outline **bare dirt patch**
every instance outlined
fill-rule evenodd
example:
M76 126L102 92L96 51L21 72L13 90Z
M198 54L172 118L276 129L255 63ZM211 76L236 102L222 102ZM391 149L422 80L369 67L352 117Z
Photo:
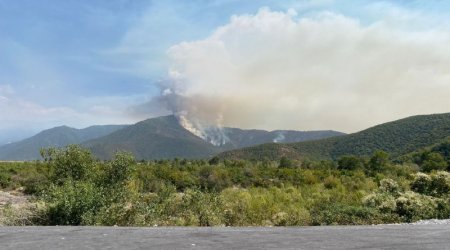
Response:
M20 191L11 191L7 192L3 191L0 191L0 208L1 206L10 205L17 205L15 206L23 205L27 203L28 203L28 197L23 195Z

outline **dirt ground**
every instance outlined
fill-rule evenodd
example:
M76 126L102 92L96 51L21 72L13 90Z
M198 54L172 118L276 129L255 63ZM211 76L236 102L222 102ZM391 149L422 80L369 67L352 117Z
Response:
M19 205L24 205L24 204L28 203L28 197L24 195L19 191L1 191L0 189L0 207L3 206L7 205L9 204L14 206Z
M11 191L0 191L0 226L26 225L32 225L32 219L35 213L37 208L36 204L30 203L30 197L23 194L21 190Z

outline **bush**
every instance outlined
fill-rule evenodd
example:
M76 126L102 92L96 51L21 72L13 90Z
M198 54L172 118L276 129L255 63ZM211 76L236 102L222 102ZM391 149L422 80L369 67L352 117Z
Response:
M450 174L444 171L440 171L430 176L426 174L422 173L417 173L414 178L411 184L411 190L412 190L421 194L429 195L437 197L441 197L449 194L450 190Z
M224 220L221 209L222 205L220 198L216 193L204 193L197 189L187 189L182 198L182 202L183 206L181 210L184 211L183 216L188 225L203 226L213 226L222 225Z
M446 170L447 168L447 163L443 156L439 153L435 152L425 152L421 157L421 162L420 166L424 172L430 172L433 170Z
M328 176L328 177L324 179L323 184L324 182L324 187L328 189L332 189L338 187L341 183L339 179L333 176Z
M437 217L437 213L438 203L432 197L423 195L408 191L406 192L396 199L396 213L401 217L407 222L411 222L423 219L429 219Z
M363 204L368 207L376 208L378 210L383 213L392 213L396 211L396 203L395 199L392 195L385 193L374 193L376 194L371 194L367 196L363 199Z
M284 156L282 157L281 158L279 164L279 168L290 168L294 167L294 162L290 159Z
M384 179L380 181L379 191L383 193L386 193L394 196L398 196L400 192L400 188L398 184L394 180L390 179Z
M429 191L429 194L433 196L440 197L446 195L448 195L450 191L450 174L444 171L440 171L432 175L431 180Z
M131 176L132 167L135 162L133 155L124 152L120 152L115 155L113 160L106 165L106 169L104 171L104 179L103 181L105 185L117 185L115 184L123 185L125 181L129 179Z
M76 180L83 180L88 176L87 173L92 174L92 170L94 167L95 162L89 150L85 149L78 145L70 145L65 148L61 149L52 148L46 149L41 149L41 154L45 161L48 165L50 169L51 175L50 177L53 182L59 184L63 184L65 180L69 179Z
M429 175L422 173L418 173L414 175L414 179L411 183L411 190L415 192L417 192L421 194L429 194L430 192L431 182L431 178Z
M355 225L374 224L383 223L384 220L377 210L369 207L355 206L344 204L326 204L326 203L316 207L314 207L311 212L312 222L313 225Z
M48 204L48 207L46 213L46 222L50 225L79 225L86 224L100 209L104 205L107 198L101 189L100 189L91 183L87 182L77 182L68 180L61 186L57 186L53 185L45 195L45 199ZM113 194L109 192L108 196L112 196Z

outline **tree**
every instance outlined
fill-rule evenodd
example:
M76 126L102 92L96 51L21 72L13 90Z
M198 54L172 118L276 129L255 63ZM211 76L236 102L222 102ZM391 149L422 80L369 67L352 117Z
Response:
M379 171L384 169L389 163L389 154L383 151L376 151L370 159L369 162L369 168L374 171Z
M279 164L279 168L292 168L294 164L293 161L288 158L284 156L282 157L281 158Z
M135 160L132 154L125 152L120 152L116 153L114 158L107 166L105 175L106 179L105 182L109 184L120 184L130 178L131 170L134 163L135 165Z
M69 179L76 180L82 180L87 177L86 174L89 169L92 169L95 164L95 161L90 151L78 145L70 145L65 148L61 149L51 148L45 149L41 149L41 155L49 166L50 174L52 181L58 184L62 184L65 180Z
M353 170L363 168L364 165L362 160L359 158L355 156L351 155L346 155L348 156L342 156L338 161L338 169L343 170Z
M419 164L424 172L430 172L433 170L445 170L447 167L447 163L442 155L436 152L426 152L422 154L421 161L423 163Z
M209 165L218 165L220 163L220 159L216 156L212 158L208 161Z

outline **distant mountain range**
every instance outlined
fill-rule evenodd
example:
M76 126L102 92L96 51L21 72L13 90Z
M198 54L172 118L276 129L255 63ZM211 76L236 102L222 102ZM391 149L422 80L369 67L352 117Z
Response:
M450 136L450 113L439 114L415 116L383 124L364 130L360 132L342 136L312 141L283 144L270 143L221 153L218 157L226 159L254 159L258 160L265 159L277 160L284 156L294 159L336 159L344 155L352 155L363 156L370 155L378 150L386 151L394 157L400 156L443 141Z
M51 129L45 130L31 137L18 142L7 144L0 147L0 160L31 160L40 159L40 149L48 147L63 147L70 144L79 144L88 140L106 135L125 127L125 125L106 125L102 126L93 126L83 129L77 129L65 126L56 127Z
M246 130L234 128L218 128L208 131L211 137L204 139L195 135L181 126L177 118L172 115L145 120L132 125L120 125L94 126L84 129L76 129L64 126L46 130L34 136L19 142L13 143L0 147L0 160L29 160L40 159L39 150L43 147L63 147L70 144L80 144L90 149L99 159L110 159L118 151L127 151L133 153L137 159L142 160L178 158L208 158L224 151L257 145L262 143L277 142L296 142L319 139L344 135L343 133L332 131L302 131L280 130L276 131L252 130ZM220 145L213 145L209 139L219 136L224 140Z

